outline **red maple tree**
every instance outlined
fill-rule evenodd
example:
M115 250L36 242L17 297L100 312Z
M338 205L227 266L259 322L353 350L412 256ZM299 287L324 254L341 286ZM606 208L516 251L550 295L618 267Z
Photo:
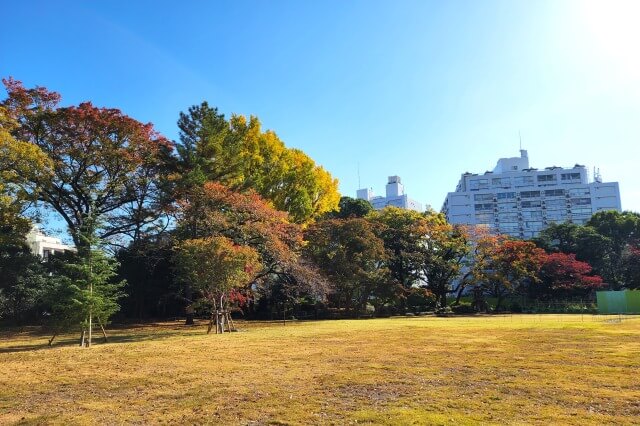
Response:
M601 277L596 275L591 275L593 269L588 263L577 260L575 254L555 253L551 253L546 255L540 271L540 278L547 291L567 293L576 292L584 292L603 287L603 281Z

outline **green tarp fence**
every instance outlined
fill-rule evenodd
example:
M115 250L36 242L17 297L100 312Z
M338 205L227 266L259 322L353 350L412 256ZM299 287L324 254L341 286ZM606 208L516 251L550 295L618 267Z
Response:
M627 290L623 291L597 291L597 300L598 312L601 314L621 314L640 313L640 291L636 290Z

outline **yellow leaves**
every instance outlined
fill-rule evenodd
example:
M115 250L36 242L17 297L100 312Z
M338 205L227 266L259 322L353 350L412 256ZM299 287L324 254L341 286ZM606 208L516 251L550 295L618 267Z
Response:
M30 221L20 215L23 205L28 193L22 187L30 178L38 174L50 172L50 161L39 149L31 144L15 140L9 132L15 128L15 122L9 119L6 110L0 106L0 224L4 231L0 237L0 244L5 244L21 242L30 225Z
M218 128L208 127L206 119L200 124L207 130L198 150L207 179L221 183L235 190L244 191L252 189L271 202L276 209L288 212L294 222L302 224L310 222L327 212L336 210L339 202L338 183L328 172L318 165L300 149L287 148L274 131L263 131L259 119L254 116L233 115L229 120ZM193 117L193 122L198 122L199 117Z
M26 142L17 141L10 136L0 134L0 168L3 180L12 182L19 181L23 181L52 174L52 163L48 156L39 148L33 144Z
M320 166L316 166L314 169L314 174L316 182L316 190L313 198L314 200L314 213L316 217L328 212L336 210L336 208L340 200L340 195L338 191L338 179L332 177L330 173Z
M338 181L320 166L316 165L314 161L302 151L298 149L287 148L274 132L268 131L261 134L259 140L259 155L252 156L246 164L258 165L253 170L253 180L256 184L256 190L263 196L272 201L277 209L289 212L294 221L300 223L308 222L328 211L336 210L339 200Z
M232 129L246 129L247 125L247 120L245 116L237 114L233 114L229 121Z
M33 182L41 182L52 174L53 164L49 157L38 147L31 143L16 140L9 132L16 127L16 123L9 118L6 109L0 106L0 195L4 196L3 204L7 204L10 197L13 202L19 202L28 195L23 186Z

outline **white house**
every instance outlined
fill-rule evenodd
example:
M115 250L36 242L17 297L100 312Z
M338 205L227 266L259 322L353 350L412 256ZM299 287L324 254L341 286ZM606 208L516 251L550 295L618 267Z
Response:
M51 254L67 251L75 251L74 247L62 243L62 241L58 238L48 236L36 225L34 225L26 237L27 243L33 254L37 255L46 260Z

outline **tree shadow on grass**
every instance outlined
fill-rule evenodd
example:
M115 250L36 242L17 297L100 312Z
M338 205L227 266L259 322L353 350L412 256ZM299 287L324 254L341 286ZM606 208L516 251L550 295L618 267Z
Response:
M186 329L174 329L167 331L166 329L159 333L154 333L144 332L138 333L134 332L128 333L118 333L111 335L108 334L108 339L105 343L103 336L99 333L94 332L92 346L99 346L117 344L129 344L140 343L150 341L158 341L167 339L172 337L188 335ZM52 346L48 346L48 341L52 335L45 332L33 333L28 334L30 338L42 338L42 343L38 342L0 347L0 354L5 353L11 353L35 351L48 350L52 350L62 347L66 347L79 346L80 338L65 334L62 338L56 337Z

